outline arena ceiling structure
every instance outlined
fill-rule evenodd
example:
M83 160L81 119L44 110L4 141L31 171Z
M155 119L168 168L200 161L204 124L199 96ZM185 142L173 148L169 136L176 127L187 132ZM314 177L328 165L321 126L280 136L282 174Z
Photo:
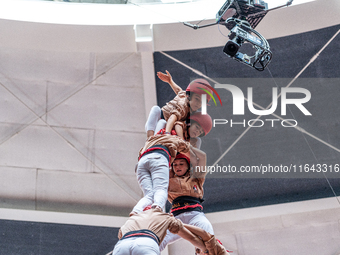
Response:
M185 89L192 79L205 77L215 88L217 84L232 84L238 87L249 102L248 86L253 88L253 99L256 109L270 108L273 88L300 88L310 92L311 99L303 105L312 115L307 117L297 106L288 105L286 115L282 114L281 97L274 115L260 116L252 113L244 100L245 112L243 116L233 116L233 98L231 93L222 89L217 89L222 105L209 102L208 112L217 123L208 136L202 138L202 150L206 152L210 167L234 167L290 169L290 173L281 171L270 174L245 172L217 172L209 174L206 180L204 210L214 227L216 235L233 255L282 254L340 254L340 171L339 109L338 105L340 69L338 63L340 44L340 2L336 0L303 1L268 13L256 28L268 41L274 58L264 71L259 72L226 56L222 50L228 39L228 30L220 25L195 30L183 25L184 21L194 24L206 24L214 21L216 13L224 2L219 0L183 1L97 1L0 1L0 91L0 181L0 254L109 254L117 241L117 233L132 208L142 195L134 173L138 152L146 140L144 125L152 105L162 106L175 96L170 88L156 77L156 72L168 70L178 85ZM187 242L182 240L168 246L162 254L194 254L194 248ZM293 121L297 125L286 124ZM277 1L269 7L278 5Z

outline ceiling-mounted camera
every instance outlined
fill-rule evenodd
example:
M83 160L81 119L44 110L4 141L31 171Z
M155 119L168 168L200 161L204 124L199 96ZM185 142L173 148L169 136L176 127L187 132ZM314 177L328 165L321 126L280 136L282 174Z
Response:
M228 36L230 40L226 44L223 51L226 55L238 61L248 65L256 69L256 70L263 71L272 59L272 53L270 49L269 45L266 39L259 33L251 27L248 21L242 20L235 18L229 18L225 21L226 26L230 28L230 32ZM252 55L240 52L240 48L244 43L248 43L252 45L253 50Z
M223 48L223 52L228 56L259 71L263 71L271 61L272 57L272 53L268 42L260 33L255 30L255 28L268 12L268 11L291 5L293 0L289 0L286 4L269 10L267 4L262 0L227 0L216 14L216 22L209 24L199 26L188 23L183 23L186 25L196 29L219 24L225 25L230 31L228 36L229 40ZM246 43L252 45L253 50L252 55L240 52L241 46Z

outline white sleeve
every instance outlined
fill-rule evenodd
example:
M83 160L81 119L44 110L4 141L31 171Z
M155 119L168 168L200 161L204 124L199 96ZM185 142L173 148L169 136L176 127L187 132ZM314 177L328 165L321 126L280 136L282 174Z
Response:
M201 144L202 142L200 137L197 137L197 140L196 145L199 150L201 146Z

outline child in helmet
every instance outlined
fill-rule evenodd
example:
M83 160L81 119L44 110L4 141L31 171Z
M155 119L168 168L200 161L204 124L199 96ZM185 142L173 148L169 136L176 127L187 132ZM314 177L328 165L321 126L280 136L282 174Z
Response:
M185 153L189 151L190 144L177 136L167 135L156 135L151 137L146 141L144 146L139 153L139 161L136 169L137 179L144 195L137 203L134 207L130 215L136 214L142 211L146 206L151 205L162 208L165 207L167 197L167 193L169 181L169 167L174 160L178 152L183 152Z
M167 229L172 233L175 233L179 235L183 238L191 242L194 246L199 247L205 251L207 250L202 240L197 235L192 233L184 227L182 222L171 215L156 208L152 209L150 205L143 210L143 212L131 216L120 229L118 236L119 240L115 246L112 255L119 255L131 254L142 255L159 255L160 253L159 246L166 234ZM193 229L197 232L200 230Z
M213 227L203 212L203 208L202 204L204 191L203 186L207 172L202 170L204 170L206 165L206 154L202 151L196 148L191 147L190 154L186 153L178 153L173 163L170 175L168 193L168 201L172 204L171 212L175 217L179 219L184 223L202 228L211 235L214 235ZM168 232L160 247L162 251L167 245L176 241L180 238L179 236ZM200 172L195 170L200 168ZM193 166L193 170L191 170L191 165Z
M196 148L200 149L201 145L201 137L205 136L209 133L212 128L212 120L209 114L204 114L204 115L199 112L197 112L193 114L187 119L191 122L185 127L187 128L183 128L185 140L190 142L191 145Z
M199 112L197 112L191 115L190 115L187 121L190 122L187 124L186 122L176 121L175 123L175 127L178 126L183 130L183 139L186 141L190 142L191 145L196 148L200 149L201 143L201 141L200 137L206 136L210 131L212 127L212 120L209 114L204 114L204 115ZM174 129L170 131L172 135L177 135L176 128L172 128ZM165 127L158 132L158 134L165 134Z
M176 94L176 97L165 105L162 109L158 106L154 106L151 110L147 121L145 127L147 134L147 138L153 135L163 128L165 127L165 132L170 133L174 126L176 121L185 121L191 113L192 114L201 108L201 94L207 94L207 102L211 99L210 95L202 89L202 88L212 93L212 91L208 88L212 86L210 86L209 82L203 79L197 79L191 82L187 87L186 91L182 90L173 80L169 72L167 70L166 73L158 72L157 75L161 80L168 83ZM180 128L180 126L176 126L176 131L177 135L183 138L183 132Z

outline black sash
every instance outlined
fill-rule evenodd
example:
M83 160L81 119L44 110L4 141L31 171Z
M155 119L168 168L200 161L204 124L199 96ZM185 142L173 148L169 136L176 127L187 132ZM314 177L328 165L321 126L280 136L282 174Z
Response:
M124 235L121 239L121 240L134 237L147 237L153 239L159 246L160 242L160 241L157 235L150 230L146 229L141 229L143 230L131 231L129 232Z
M188 196L180 196L173 200L172 205L171 211L169 212L173 213L174 216L176 216L182 213L192 211L201 211L203 210L203 206L201 205L204 200L199 198Z

